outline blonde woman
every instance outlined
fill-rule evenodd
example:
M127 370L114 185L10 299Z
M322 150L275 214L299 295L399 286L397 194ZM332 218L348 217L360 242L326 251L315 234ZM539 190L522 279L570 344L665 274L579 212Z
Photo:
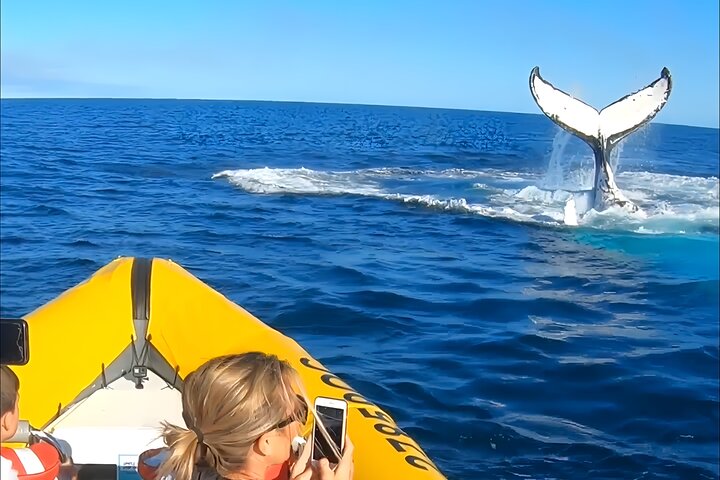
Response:
M294 457L291 444L306 420L308 411L302 383L298 373L287 362L279 360L276 356L258 352L218 357L207 362L186 377L182 395L183 417L187 428L163 424L163 437L167 446L159 457L156 450L146 452L140 459L142 478L163 478L177 480L209 480L213 479L244 480L351 480L353 473L353 446L348 438L340 461L335 469L331 469L326 458L314 465L309 460L311 448L304 448L299 458ZM148 456L164 459L151 474L147 474Z

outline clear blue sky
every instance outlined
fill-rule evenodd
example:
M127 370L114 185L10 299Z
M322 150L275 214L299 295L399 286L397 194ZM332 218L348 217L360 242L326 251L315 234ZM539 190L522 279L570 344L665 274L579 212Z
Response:
M540 113L529 94L528 75L536 64L545 78L599 108L656 79L665 65L671 70L675 84L669 103L657 118L658 122L718 127L719 55L718 0L621 0L586 1L576 0L430 0L298 1L66 0L1 0L1 97L123 97L239 99L404 105Z

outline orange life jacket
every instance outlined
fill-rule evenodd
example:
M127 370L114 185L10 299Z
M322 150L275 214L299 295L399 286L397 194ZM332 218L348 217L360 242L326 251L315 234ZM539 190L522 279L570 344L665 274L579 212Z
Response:
M19 480L56 480L61 466L61 460L60 453L50 444L44 441L40 441L28 447L15 449L8 447L0 447L0 456L12 462L12 468L17 472Z

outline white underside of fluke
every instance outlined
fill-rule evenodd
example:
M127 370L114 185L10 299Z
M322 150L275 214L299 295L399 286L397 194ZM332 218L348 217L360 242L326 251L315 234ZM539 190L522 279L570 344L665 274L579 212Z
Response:
M555 122L560 122L571 129L573 133L578 133L585 137L598 138L600 122L598 110L556 88L541 78L539 74L531 76L531 91L537 103L545 114Z
M105 388L99 389L87 398L74 405L45 429L56 438L69 444L73 460L76 464L120 464L129 459L136 459L139 454L148 449L164 446L160 434L160 422L164 421L183 426L181 394L152 372L148 370L148 379L143 383L144 389L136 389L133 381L125 377L118 379Z
M565 129L588 139L603 141L617 136L616 141L648 122L660 111L667 101L671 88L671 81L668 70L664 69L658 79L646 87L622 98L604 108L600 111L555 87L540 76L538 68L531 72L530 85L532 94L537 104L546 115Z

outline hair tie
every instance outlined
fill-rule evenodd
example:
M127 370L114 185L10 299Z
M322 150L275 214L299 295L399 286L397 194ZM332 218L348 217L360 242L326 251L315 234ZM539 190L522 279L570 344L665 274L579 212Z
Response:
M199 429L195 426L190 426L189 429L194 432L197 438L198 443L200 444L204 444L204 436L201 430Z

